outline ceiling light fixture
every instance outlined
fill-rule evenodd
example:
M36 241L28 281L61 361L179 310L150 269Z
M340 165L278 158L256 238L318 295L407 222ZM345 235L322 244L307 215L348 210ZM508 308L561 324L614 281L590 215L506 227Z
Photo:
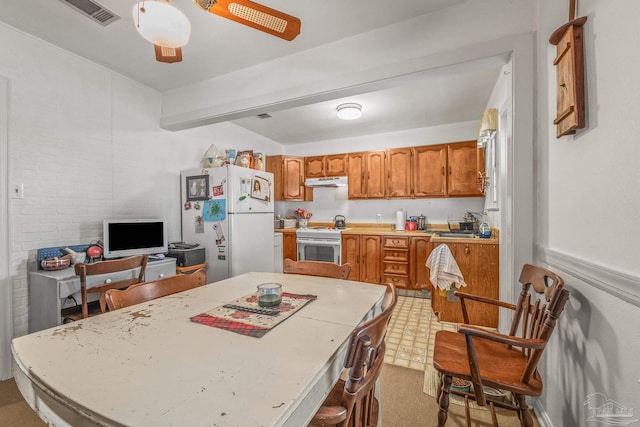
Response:
M171 5L165 0L145 0L137 2L133 9L133 18L137 30L142 37L155 45L168 48L179 48L187 44L189 40L191 28L190 24L186 16L179 10Z
M362 115L362 105L355 103L346 103L338 106L336 110L337 110L337 115L339 119L346 120L352 120L360 118Z

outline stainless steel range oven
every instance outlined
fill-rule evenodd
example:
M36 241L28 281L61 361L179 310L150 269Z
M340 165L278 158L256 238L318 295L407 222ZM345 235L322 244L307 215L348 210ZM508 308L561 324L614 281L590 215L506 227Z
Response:
M332 262L337 264L341 264L341 230L337 229L321 228L309 228L305 229L296 229L298 260L307 260Z

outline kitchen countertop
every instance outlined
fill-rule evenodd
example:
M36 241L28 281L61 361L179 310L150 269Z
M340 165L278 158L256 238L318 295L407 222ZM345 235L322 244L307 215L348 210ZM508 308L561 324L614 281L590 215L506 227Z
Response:
M499 244L499 234L498 230L492 229L492 237L488 239L479 237L471 238L449 237L441 237L437 235L437 231L445 232L449 231L447 224L434 224L429 226L432 227L425 231L396 231L391 229L391 224L347 223L347 228L342 231L342 235L370 235L393 236L407 236L411 237L426 236L431 237L431 241L445 243L450 242ZM334 223L325 223L319 222L317 223L309 223L308 228L319 227L332 227ZM297 228L287 228L283 229L275 229L274 232L291 233L296 232Z

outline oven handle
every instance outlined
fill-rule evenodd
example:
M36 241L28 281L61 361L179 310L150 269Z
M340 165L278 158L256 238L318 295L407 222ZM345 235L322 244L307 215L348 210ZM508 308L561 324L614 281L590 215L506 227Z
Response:
M318 239L311 239L299 238L296 241L299 245L300 243L305 244L309 244L321 246L338 246L342 245L340 240Z

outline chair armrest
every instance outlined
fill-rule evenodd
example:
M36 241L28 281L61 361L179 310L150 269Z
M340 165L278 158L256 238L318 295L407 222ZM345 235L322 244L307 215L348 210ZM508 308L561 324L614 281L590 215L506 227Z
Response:
M454 291L454 295L460 298L460 306L462 310L463 320L464 324L471 324L465 300L471 300L483 303L505 308L510 309L515 311L516 307L515 305L501 301L475 295L458 291Z
M310 425L335 425L345 420L347 413L347 409L341 406L321 406L318 410L311 421Z
M546 341L539 339L528 339L497 333L476 326L460 324L458 330L461 333L470 336L476 337L514 346L533 349L541 349L545 347Z
M496 300L476 295L462 292L458 291L454 291L454 295L459 297L462 299L467 299L498 306L500 307L507 308L513 310L517 309L515 305L498 300Z

